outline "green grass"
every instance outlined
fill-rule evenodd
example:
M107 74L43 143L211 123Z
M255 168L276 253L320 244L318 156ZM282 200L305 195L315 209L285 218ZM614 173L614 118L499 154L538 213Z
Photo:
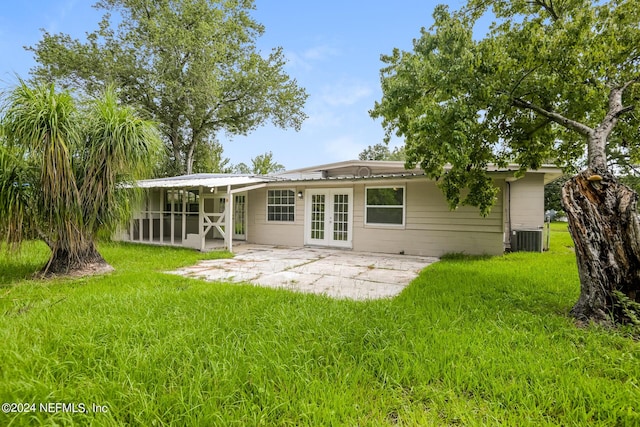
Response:
M578 296L579 286L571 242L565 226L554 225L550 252L542 254L517 253L491 258L450 257L427 268L397 299L357 302L255 287L205 282L162 273L205 257L225 256L221 253L202 254L186 250L118 244L101 245L101 251L117 272L101 277L46 282L24 279L47 259L46 249L37 244L29 245L20 257L0 258L0 345L0 402L59 402L107 405L107 413L57 413L0 414L0 425L411 425L496 425L529 426L640 425L640 344L620 332L595 328L577 329L567 314Z

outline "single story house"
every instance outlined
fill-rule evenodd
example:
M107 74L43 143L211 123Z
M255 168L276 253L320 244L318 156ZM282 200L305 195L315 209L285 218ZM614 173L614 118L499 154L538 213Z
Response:
M120 234L121 240L156 244L185 246L203 250L223 246L232 252L234 242L243 241L250 243L298 247L311 246L350 249L358 251L434 256L455 252L470 254L500 254L514 247L514 237L521 233L520 249L542 250L542 232L544 217L544 185L562 174L558 168L549 166L529 171L522 177L514 176L519 167L487 169L500 192L490 214L482 218L477 208L465 206L450 210L444 197L434 181L426 177L420 169L406 170L402 161L347 161L293 170L273 175L199 174L139 181L137 186L146 189L144 202L135 212L128 228ZM533 233L534 241L527 243Z

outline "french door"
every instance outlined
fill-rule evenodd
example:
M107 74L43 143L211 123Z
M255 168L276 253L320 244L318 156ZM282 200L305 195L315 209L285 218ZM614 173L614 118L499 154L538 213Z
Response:
M247 193L242 193L234 194L233 213L232 211L233 221L233 231L232 238L238 240L246 240L247 214ZM226 201L229 196L225 194L221 197L218 197L215 207L220 214L224 213L226 208Z
M352 248L353 196L353 189L314 189L306 191L305 204L305 244L314 245Z
M246 240L247 206L247 197L246 193L239 193L234 195L233 214L233 221L234 227L233 238L239 240Z

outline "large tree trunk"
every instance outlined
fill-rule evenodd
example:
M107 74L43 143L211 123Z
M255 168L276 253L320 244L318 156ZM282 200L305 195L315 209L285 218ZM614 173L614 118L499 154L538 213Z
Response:
M78 254L72 255L68 250L60 248L54 249L47 265L42 269L40 273L42 277L50 277L63 275L68 276L82 276L106 273L114 270L104 259L97 250L93 242L89 242L83 250Z
M583 322L591 321L602 324L625 323L630 320L627 313L621 308L619 299L615 296L614 291L618 290L634 301L638 301L640 294L640 225L636 208L638 195L628 187L618 182L611 173L595 174L591 168L575 176L564 185L562 192L562 203L569 221L569 229L574 242L581 286L580 297L571 312L576 319Z

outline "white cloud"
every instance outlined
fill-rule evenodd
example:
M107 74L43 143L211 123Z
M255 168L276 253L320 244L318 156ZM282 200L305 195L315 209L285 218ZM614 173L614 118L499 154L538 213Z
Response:
M339 55L339 50L330 46L325 44L326 45L319 45L308 49L304 51L302 55L305 59L319 61L327 59L331 57Z
M369 97L373 92L372 88L368 85L360 82L344 82L339 84L330 86L325 86L322 92L321 99L329 105L332 106L347 106L355 104L361 99Z
M59 31L58 28L62 25L73 10L78 0L68 0L61 5L57 7L57 14L54 15L46 27L47 31L51 33L55 33Z
M301 56L294 52L290 51L285 51L285 57L287 61L286 67L292 69L300 69L307 72L312 69L312 65Z
M333 157L333 161L341 161L357 159L360 152L364 150L366 146L355 141L353 137L349 135L343 135L345 136L338 137L328 141L324 145L325 152L329 155Z
M341 126L343 122L342 118L343 116L329 110L323 111L316 111L308 113L308 117L304 125L306 125L318 128L327 128Z
M326 44L314 46L301 52L289 51L285 51L285 56L287 60L287 66L291 68L298 68L309 72L313 67L313 63L320 62L340 54L339 50Z

